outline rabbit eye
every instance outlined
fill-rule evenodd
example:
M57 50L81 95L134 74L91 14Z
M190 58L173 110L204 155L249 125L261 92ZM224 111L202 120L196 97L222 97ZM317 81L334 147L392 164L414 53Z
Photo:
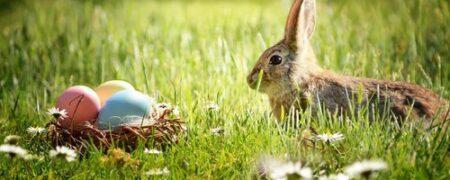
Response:
M273 65L277 65L281 64L282 60L282 57L278 55L273 55L270 59L270 64Z

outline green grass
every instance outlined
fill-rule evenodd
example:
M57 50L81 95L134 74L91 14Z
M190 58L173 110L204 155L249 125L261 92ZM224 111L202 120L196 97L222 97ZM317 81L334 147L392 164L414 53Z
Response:
M108 2L59 0L61 1L22 1L15 3L1 3L9 8L0 8L0 139L11 134L23 136L20 145L35 154L46 155L43 161L24 161L0 155L0 177L11 178L28 178L38 176L45 178L147 178L143 173L154 167L166 167L172 172L163 178L179 179L250 179L256 171L255 163L262 154L282 155L287 153L292 157L306 162L317 175L322 169L327 174L341 171L345 166L362 159L382 159L388 163L390 169L380 173L378 179L450 179L449 134L438 128L426 131L409 124L399 128L383 119L369 125L365 115L358 115L344 122L335 117L324 116L312 117L307 114L302 116L300 129L282 130L271 115L266 97L248 88L245 78L262 51L282 38L285 20L290 1L230 1L226 2L204 1L120 1ZM394 0L390 1L352 0L331 1L319 0L318 9L318 22L312 43L322 66L335 71L351 75L412 82L432 89L448 99L450 86L450 16L449 3L444 0ZM57 96L67 87L80 84L94 87L103 82L112 79L123 79L162 102L169 102L178 106L189 127L187 135L180 143L165 150L162 156L144 155L141 149L132 153L132 158L142 161L138 168L124 168L102 165L100 161L101 152L91 151L90 156L73 163L66 163L49 159L48 152L51 148L48 143L27 135L26 130L28 126L44 126L50 119L45 113L46 109L54 106ZM310 147L300 136L309 125L321 133L342 132L346 139L333 146L319 144ZM226 136L212 136L208 129L220 126L225 129ZM209 112L204 105L212 100L220 106L219 112Z

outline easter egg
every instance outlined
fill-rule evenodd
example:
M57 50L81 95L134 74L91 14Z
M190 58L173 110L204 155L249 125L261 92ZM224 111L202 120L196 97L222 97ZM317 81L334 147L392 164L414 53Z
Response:
M117 92L119 91L126 90L134 90L134 87L130 84L127 82L119 80L111 80L113 81L109 81L105 82L96 88L95 91L99 97L100 99L101 104L103 105L107 99Z
M84 86L75 86L69 88L62 93L58 99L56 105L57 108L66 110L68 117L58 119L63 127L75 130L80 130L87 121L94 122L97 118L101 107L99 98L95 92L95 91L88 87Z
M151 108L154 103L154 100L148 96L144 94L134 90L123 90L112 95L105 103L100 112L98 121L98 125L100 129L107 130L113 130L118 127L124 125L140 125L145 117L149 115Z

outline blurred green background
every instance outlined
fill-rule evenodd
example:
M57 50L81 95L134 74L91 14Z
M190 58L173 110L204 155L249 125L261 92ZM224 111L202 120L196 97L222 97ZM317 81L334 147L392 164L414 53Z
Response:
M14 1L0 0L0 138L12 134L24 135L28 126L44 126L49 120L45 113L46 109L52 107L60 92L71 86L81 84L93 87L107 80L122 79L131 83L138 89L155 97L162 102L170 102L180 107L183 116L193 130L189 133L190 140L172 148L164 157L150 158L138 153L132 155L146 162L137 170L125 170L118 168L92 167L98 160L99 153L77 164L63 165L46 161L26 165L22 162L8 163L5 157L0 157L0 175L8 177L40 176L47 177L102 177L141 176L142 172L152 166L169 166L172 178L249 178L254 171L254 162L260 154L270 153L279 154L287 152L303 158L318 172L322 167L329 173L342 170L343 166L355 160L365 158L383 158L392 166L391 171L381 174L381 178L449 178L448 134L417 132L413 130L398 131L357 126L345 127L329 118L308 118L322 131L342 131L346 136L346 142L342 144L343 153L325 152L307 147L296 141L296 135L280 133L271 123L270 110L265 96L249 89L244 78L263 51L282 38L285 20L291 4L290 0L270 1L216 1L212 0L180 1L126 1L64 0ZM450 77L450 13L448 0L387 0L383 1L363 0L318 0L318 21L312 44L322 66L344 74L416 83L431 89L449 99ZM50 148L48 144L27 140L22 144L33 152L45 154ZM232 135L221 140L208 136L208 129L222 125ZM202 106L211 101L222 107L219 113L210 113ZM182 161L192 165L187 168L179 165Z

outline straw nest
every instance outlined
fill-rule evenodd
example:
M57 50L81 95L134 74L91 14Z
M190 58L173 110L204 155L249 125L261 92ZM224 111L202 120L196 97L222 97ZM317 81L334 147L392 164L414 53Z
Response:
M79 152L83 152L90 146L105 150L105 152L111 147L120 147L126 149L127 151L131 151L137 148L139 142L143 143L146 145L155 146L164 148L166 146L177 142L185 130L185 123L178 118L169 119L174 109L167 109L163 112L145 118L152 119L152 123L140 126L141 125L127 125L118 127L113 130L103 130L99 129L91 123L86 123L81 130L77 131L63 127L57 119L47 124L47 132L46 139L51 142L53 146L66 146L79 151Z

